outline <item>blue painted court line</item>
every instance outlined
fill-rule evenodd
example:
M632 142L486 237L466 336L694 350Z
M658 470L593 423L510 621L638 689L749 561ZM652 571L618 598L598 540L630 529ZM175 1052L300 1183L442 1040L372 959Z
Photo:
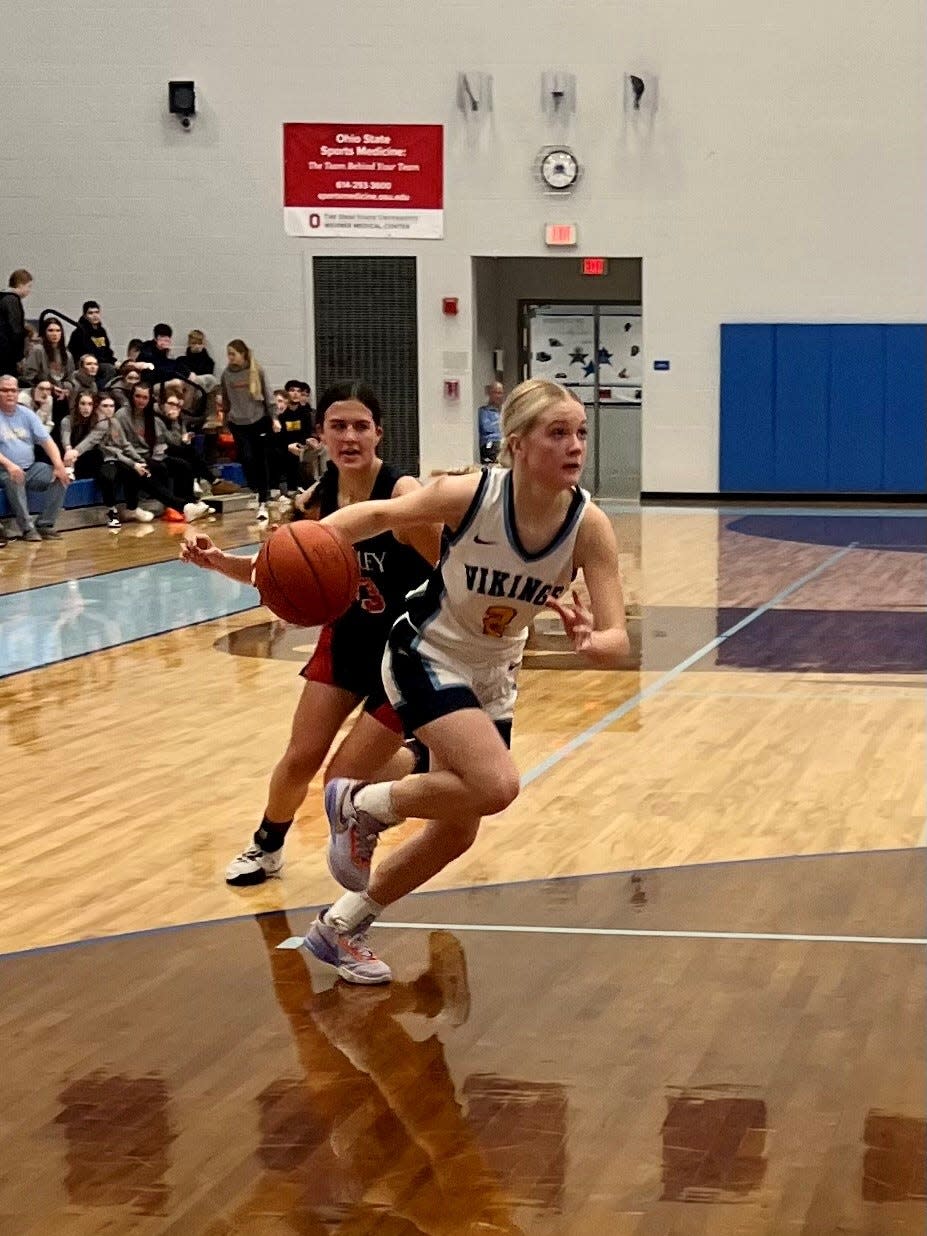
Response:
M697 662L827 570L854 549L856 545L852 544L837 551L816 567L784 588L767 602L755 609L720 635L716 637L589 727L524 774L520 780L523 789L603 731L635 709L645 700L651 698Z
M820 506L751 506L718 504L658 505L648 503L638 508L643 512L690 515L694 513L714 513L722 515L803 516L914 519L927 520L927 511L920 509L900 509L893 507L857 507L853 508Z
M259 607L257 591L212 572L194 568L175 559L129 570L121 570L37 589L0 596L0 678L64 661Z

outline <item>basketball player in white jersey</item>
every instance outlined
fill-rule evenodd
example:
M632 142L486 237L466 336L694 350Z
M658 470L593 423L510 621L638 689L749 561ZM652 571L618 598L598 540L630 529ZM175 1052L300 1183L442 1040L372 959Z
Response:
M325 801L331 827L329 866L347 892L312 923L305 947L352 983L388 983L391 969L370 950L365 931L384 908L424 883L473 845L481 818L505 810L519 793L519 775L509 750L518 671L530 622L545 605L555 609L583 662L598 668L617 668L629 654L617 545L611 523L578 485L586 455L586 413L566 389L544 380L530 380L513 389L502 410L502 466L463 476L443 477L420 490L386 501L364 502L335 512L325 519L355 542L383 533L441 521L445 526L445 552L430 578L407 598L407 608L391 629L383 664L383 685L408 734L414 734L431 752L430 771L376 784L337 778L326 786ZM429 820L424 829L404 842L370 874L370 859L380 832L410 816ZM583 606L570 584L582 568L592 612Z

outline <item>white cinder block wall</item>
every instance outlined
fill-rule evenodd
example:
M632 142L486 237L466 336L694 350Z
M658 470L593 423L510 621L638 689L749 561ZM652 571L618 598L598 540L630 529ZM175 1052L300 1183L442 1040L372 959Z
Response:
M311 369L311 253L414 253L419 260L421 442L423 471L472 457L472 413L482 386L466 372L460 405L448 407L440 394L447 352L473 352L472 256L541 256L543 222L556 218L579 223L582 253L642 258L646 357L643 482L645 490L716 490L718 481L718 325L723 320L923 321L927 312L927 0L895 0L878 12L862 0L704 0L660 0L587 0L582 4L408 1L383 7L346 0L335 9L303 0L279 0L259 11L251 1L94 0L72 7L38 0L5 23L4 141L0 182L0 265L29 267L37 277L32 312L53 304L75 315L84 296L98 296L117 347L166 318L179 338L194 324L206 330L217 352L234 335L251 342L275 381ZM297 120L446 125L446 238L432 242L305 241L284 236L281 206L281 124ZM569 202L553 203L541 193L532 169L540 146L568 140L585 166L583 181ZM627 131L621 101L622 75L641 70L659 75L660 108L649 138ZM540 110L540 74L549 67L576 73L579 108L573 121L558 128ZM496 110L475 128L455 109L456 74L462 68L493 73ZM165 114L168 79L194 78L201 115L189 135ZM451 322L440 315L440 296L458 295L462 312ZM670 358L672 371L654 375L649 362Z

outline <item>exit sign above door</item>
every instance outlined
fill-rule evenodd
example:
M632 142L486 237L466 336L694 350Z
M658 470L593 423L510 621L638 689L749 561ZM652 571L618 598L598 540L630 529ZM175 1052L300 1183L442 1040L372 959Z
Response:
M608 269L608 262L607 258L601 257L585 257L581 259L581 271L584 276L606 276Z

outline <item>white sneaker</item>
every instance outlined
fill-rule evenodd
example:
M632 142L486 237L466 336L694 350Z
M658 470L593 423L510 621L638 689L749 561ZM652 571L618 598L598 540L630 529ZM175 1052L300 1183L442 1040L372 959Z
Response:
M335 968L341 977L352 984L373 985L390 982L392 978L391 968L375 955L369 945L364 925L352 932L341 932L325 921L325 910L310 927L302 945L319 960Z
M185 504L183 508L184 519L188 522L193 522L213 512L211 508L208 504L201 502L189 503Z
M155 517L150 511L140 508L127 509L125 513L126 518L130 520L142 523L148 523L153 521Z
M194 496L200 498L203 494L203 489L198 479L194 478L192 487Z
M112 508L107 511L107 527L110 529L117 530L121 528L121 523L116 508Z
M266 504L262 503L257 507L256 520L259 522L269 522L269 513Z
M270 853L264 851L255 844L251 844L231 861L226 870L226 882L231 885L243 887L256 885L278 876L283 866L283 849Z

